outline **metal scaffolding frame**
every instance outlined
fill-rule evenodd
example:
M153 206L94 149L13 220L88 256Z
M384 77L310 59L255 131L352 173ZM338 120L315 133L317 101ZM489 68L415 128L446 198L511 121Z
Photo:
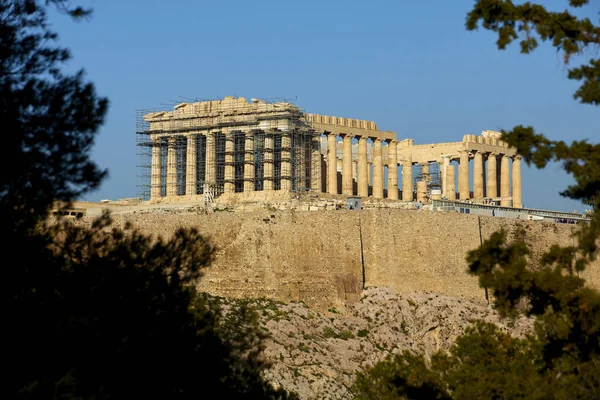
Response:
M196 151L196 163L197 179L196 194L203 194L204 192L205 179L206 165L206 137L201 135L197 135L195 139Z
M281 160L282 146L282 134L273 134L273 190L281 190L281 181L282 177L281 170L281 166L282 158Z
M413 190L416 194L417 188L417 182L421 181L425 181L427 185L427 197L431 198L431 191L437 189L441 189L441 181L440 164L437 162L431 162L427 164L428 166L428 172L423 171L422 165L420 164L413 165Z

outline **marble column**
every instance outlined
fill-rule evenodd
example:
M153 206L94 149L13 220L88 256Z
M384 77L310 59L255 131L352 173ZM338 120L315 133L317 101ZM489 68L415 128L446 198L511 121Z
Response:
M383 198L384 182L383 180L384 176L383 166L382 145L382 140L378 138L374 140L373 155L374 170L373 177L373 198Z
M186 163L186 196L193 196L197 194L197 138L198 138L197 134L190 134L187 138Z
M441 172L442 188L442 197L446 197L447 195L447 187L446 174L448 166L450 166L450 157L447 155L443 155L445 156L442 156L441 166L442 170Z
M320 135L312 136L311 143L311 190L318 193L322 192L322 182L321 159L321 144Z
M248 131L245 135L245 139L244 170L244 192L250 192L254 191L254 177L255 173L254 158L254 133Z
M473 179L473 199L482 199L485 197L484 188L484 165L483 156L481 151L477 151L474 156Z
M412 169L412 155L405 155L402 164L402 201L409 201L407 202L413 201L413 192Z
M272 134L266 133L264 139L264 173L263 177L264 181L263 186L263 190L268 191L273 190L274 186L274 169L273 160L274 142L274 138Z
M166 196L177 196L177 153L176 155L177 147L177 137L172 136L168 138L167 157L166 192Z
M368 154L368 174L369 178L368 182L368 187L370 190L370 195L372 196L374 182L373 165L373 149L371 146L371 151L370 158Z
M307 141L305 137L300 140L300 144L302 151L300 156L296 151L296 156L294 155L294 151L292 151L292 161L295 157L295 162L300 164L298 172L291 171L293 176L299 175L298 176L296 184L292 183L292 190L301 191L301 192L310 191L312 187L312 177L311 173L312 155L312 135Z
M465 200L470 198L469 172L469 154L466 150L462 150L458 152L460 156L459 169L459 192L460 200Z
M161 197L161 186L162 182L161 167L161 139L152 139L152 154L151 177L151 191L150 193L151 199L155 199Z
M488 154L487 169L487 196L490 198L494 198L498 197L497 178L497 153L491 153Z
M327 185L328 178L327 177L328 173L326 157L326 150L325 148L325 152L320 154L321 174L321 192L323 193L327 193L328 186Z
M521 156L517 155L513 157L512 170L512 201L513 207L518 208L523 208L522 199L521 160Z
M347 134L342 134L343 139L342 174L342 194L350 197L353 193L352 154L352 137Z
M358 196L363 197L368 197L369 175L368 165L367 160L367 136L360 136L358 144L358 187L357 192Z
M455 172L455 166L453 165L448 165L446 168L446 173L445 177L446 185L446 196L448 200L456 200L456 195Z
M342 170L343 166L342 163L342 159L340 158L341 159L337 159L337 164L336 168L337 174L336 173L337 183L337 192L338 194L342 193L343 195L342 184ZM343 150L343 145L342 148Z
M211 132L206 134L206 156L205 179L205 183L211 185L216 185L216 140L215 133Z
M331 194L337 194L337 168L336 145L336 135L333 133L327 133L327 192Z
M231 193L235 192L234 171L234 134L230 132L226 134L225 141L225 158L224 181L224 193Z
M395 139L388 142L388 198L392 200L398 200L398 169L397 148Z
M427 182L422 180L421 180L417 182L417 201L423 203L421 204L425 204L428 202L427 193Z
M498 194L498 197L502 196L501 195L501 172L502 174L501 167L502 155L500 154L498 154L497 163L497 169L496 178L497 178L496 182Z
M501 205L511 207L511 200L509 199L510 195L510 180L509 161L509 157L503 153L501 163L501 195L502 199L501 201Z
M291 175L292 177L291 168L291 138L289 133L283 133L281 140L282 140L281 145L282 146L281 153L281 184L280 189L286 191L291 191Z

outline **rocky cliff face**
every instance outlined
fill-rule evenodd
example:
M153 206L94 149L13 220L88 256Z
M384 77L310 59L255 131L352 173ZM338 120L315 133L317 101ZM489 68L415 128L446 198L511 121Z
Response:
M372 365L387 355L409 350L429 355L440 349L448 349L473 321L479 319L494 323L514 335L521 335L532 328L532 321L523 318L513 321L500 319L494 310L476 303L435 293L421 292L399 295L390 288L373 288L364 290L359 301L343 311L331 309L325 312L318 312L309 308L303 303L278 303L268 300L254 300L249 303L259 313L261 326L268 334L264 355L273 365L266 373L267 378L275 384L298 393L302 399L352 399L350 389L356 372L368 365Z

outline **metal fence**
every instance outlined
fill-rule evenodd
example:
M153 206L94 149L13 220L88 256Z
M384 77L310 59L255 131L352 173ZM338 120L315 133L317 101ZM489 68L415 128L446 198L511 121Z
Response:
M574 224L580 221L589 221L590 216L585 214L526 208L517 208L489 205L475 203L445 200L432 200L431 211L454 212L468 214L520 219L550 221L560 223L569 223Z

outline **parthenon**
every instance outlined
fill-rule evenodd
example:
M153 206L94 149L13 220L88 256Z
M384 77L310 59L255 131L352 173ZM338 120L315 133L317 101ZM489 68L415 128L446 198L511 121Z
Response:
M483 131L481 135L465 134L460 142L415 145L413 139L399 140L395 132L380 130L373 121L306 113L291 103L283 101L277 102L229 96L219 100L178 103L171 111L139 112L137 130L142 181L140 185L142 197L153 202L192 201L215 197L263 200L288 197L300 193L326 193L330 195L357 196L408 202L439 198L467 200L478 202L494 201L504 206L522 207L521 157L501 139L499 132Z

